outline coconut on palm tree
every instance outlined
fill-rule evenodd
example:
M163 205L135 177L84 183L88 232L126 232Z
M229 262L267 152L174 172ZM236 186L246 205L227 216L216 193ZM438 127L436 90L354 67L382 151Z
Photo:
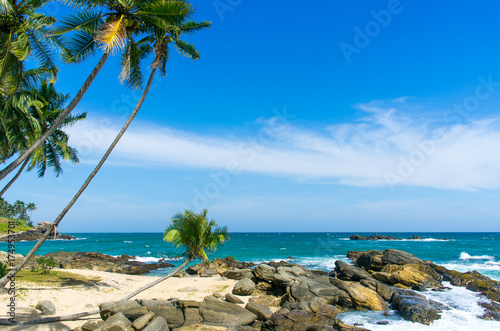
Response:
M150 33L153 28L164 29L166 24L177 25L183 22L192 12L192 7L185 1L149 0L151 1L133 0L124 1L116 0L67 0L66 3L82 11L72 15L63 20L53 34L57 36L69 33L73 35L63 48L63 60L68 63L78 63L97 53L99 49L103 50L103 55L73 99L48 130L35 141L20 155L0 172L0 181L15 169L59 127L81 100L95 78L104 65L110 54L118 52L135 43L134 38L139 38ZM142 43L141 47L136 48L137 52L133 53L135 60L128 60L124 62L130 65L122 68L122 81L128 73L136 73L129 76L128 85L139 87L142 83L138 65L147 53L148 46Z

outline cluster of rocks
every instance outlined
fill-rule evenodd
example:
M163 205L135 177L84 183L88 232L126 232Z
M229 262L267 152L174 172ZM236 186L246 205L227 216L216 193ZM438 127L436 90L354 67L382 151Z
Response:
M102 271L135 275L145 274L152 270L170 267L174 267L174 265L163 260L161 260L157 263L146 263L138 261L133 261L136 256L123 255L116 257L96 252L57 252L43 255L44 258L48 258L52 257L56 262L58 268L69 269L86 269ZM37 265L37 258L35 257L28 263L27 268Z
M443 280L481 293L491 300L484 304L486 312L481 318L500 320L500 306L498 302L500 295L500 284L476 272L461 273L438 266L429 261L424 261L413 255L402 251L388 249L384 251L352 251L347 254L354 261L353 265L337 260L335 269L329 273L312 271L294 263L253 264L236 261L232 258L216 259L209 265L198 264L188 268L189 273L207 277L219 274L227 278L237 280L231 292L223 296L219 293L206 297L202 302L174 299L125 301L100 304L102 321L88 322L80 328L85 331L96 330L102 331L117 330L167 330L172 329L182 331L196 330L202 327L206 330L218 330L222 327L238 330L297 330L319 331L342 330L359 331L367 329L346 325L337 319L338 313L350 310L398 311L404 319L428 325L441 317L441 313L450 307L428 299L420 293L429 289L436 291L447 290L442 284ZM244 304L241 296L250 296L248 303ZM387 320L379 324L388 324Z
M51 222L39 222L38 225L25 231L19 232L13 234L1 236L0 238L0 242L5 242L15 240L16 242L23 241L35 241L37 240L48 231L51 229ZM52 230L49 235L48 240L57 239L66 240L70 240L77 239L73 236L59 233L57 230Z

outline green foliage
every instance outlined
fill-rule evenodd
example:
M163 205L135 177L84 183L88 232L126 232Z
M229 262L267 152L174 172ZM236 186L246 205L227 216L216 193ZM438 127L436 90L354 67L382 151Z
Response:
M30 219L32 212L38 209L34 203L29 203L27 204L22 201L18 200L11 204L6 201L2 198L0 198L0 217L4 217L9 218L16 220L16 225L21 226L32 227L33 225Z
M230 239L226 226L222 227L217 226L214 220L208 220L207 215L208 211L205 208L201 213L197 213L187 210L182 213L178 213L172 217L171 222L167 227L164 234L164 240L173 243L176 247L185 246L187 249L186 253L190 259L201 258L206 264L209 260L205 250L214 251L220 243L221 244Z
M9 270L8 271L8 267L6 263L0 263L0 278L2 278L7 274Z
M31 271L32 272L39 272L43 274L49 274L51 270L52 269L58 266L58 264L54 259L53 257L46 258L42 257L38 257L36 261L38 265L36 266L38 267L32 266Z

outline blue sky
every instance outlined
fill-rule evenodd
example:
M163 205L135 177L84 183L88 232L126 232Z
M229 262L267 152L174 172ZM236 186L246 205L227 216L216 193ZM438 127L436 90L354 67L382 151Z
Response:
M162 232L171 216L180 210L208 208L210 216L233 231L500 231L500 152L500 121L500 21L496 18L500 5L494 1L458 2L454 1L316 1L312 3L233 0L196 1L196 19L213 21L213 27L188 38L203 55L197 62L174 55L165 78L159 77L131 128L94 181L61 223L60 230L68 232ZM128 90L118 82L119 62L117 56L109 60L76 110L89 112L87 121L70 129L71 144L80 151L81 164L67 167L59 179L50 174L38 180L35 173L25 173L4 196L9 201L18 199L37 203L34 221L52 221L81 185L131 111L140 91ZM98 56L80 65L62 65L57 87L63 92L75 94L97 61ZM64 8L50 7L59 18L68 12Z

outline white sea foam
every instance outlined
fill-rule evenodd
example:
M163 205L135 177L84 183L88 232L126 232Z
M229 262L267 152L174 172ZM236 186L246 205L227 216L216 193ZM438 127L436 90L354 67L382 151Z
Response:
M441 319L435 321L429 326L424 325L403 320L398 313L391 311L391 316L387 317L382 315L382 312L351 312L338 315L344 322L349 324L360 323L366 328L373 330L380 330L389 331L394 330L439 331L458 331L479 330L483 331L500 330L500 322L483 320L476 317L484 314L484 309L478 305L481 299L478 293L473 292L461 287L452 286L448 283L442 283L446 286L451 288L451 290L442 292L436 292L430 291L421 293L428 298L442 303L452 309L448 310L443 310ZM380 325L376 323L379 321L388 321L389 325Z
M157 263L159 262L161 258L149 257L136 256L136 258L129 261L135 261L147 263Z
M476 256L468 254L467 252L462 252L460 255L459 259L463 260L478 259L483 259L494 260L494 258L493 256L485 255Z
M134 243L131 241L124 241L124 243Z

